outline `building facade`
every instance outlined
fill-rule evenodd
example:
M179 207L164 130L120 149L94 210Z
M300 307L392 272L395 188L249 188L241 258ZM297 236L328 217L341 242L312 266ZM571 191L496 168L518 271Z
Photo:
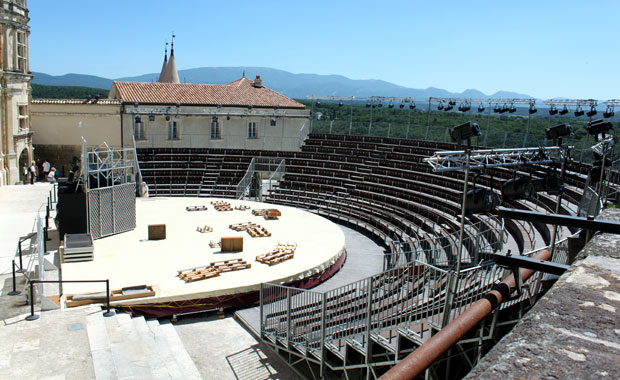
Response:
M33 157L32 132L30 125L30 106L29 102L31 90L30 84L32 79L29 67L29 38L30 30L28 24L29 18L26 0L5 0L0 2L0 65L0 185L15 184L23 180L22 166L29 164Z

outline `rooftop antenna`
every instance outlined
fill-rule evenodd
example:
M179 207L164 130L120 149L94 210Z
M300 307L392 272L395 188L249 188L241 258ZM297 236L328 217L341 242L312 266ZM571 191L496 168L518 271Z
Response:
M171 54L173 54L174 44L174 38L177 36L174 34L174 30L172 33L171 48Z

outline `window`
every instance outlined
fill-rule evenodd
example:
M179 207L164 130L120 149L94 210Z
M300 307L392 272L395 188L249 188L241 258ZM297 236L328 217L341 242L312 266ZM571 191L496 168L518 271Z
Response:
M26 32L17 31L17 53L16 58L17 62L17 70L20 72L27 72L26 63L27 54L26 39Z
M217 117L213 117L213 118L210 125L210 131L211 139L221 139L221 130L219 122Z
M256 122L249 122L248 125L248 138L252 139L256 139L257 137Z
M134 136L135 140L145 140L146 138L146 129L144 124L141 120L140 116L136 116L134 120Z
M179 124L177 121L169 121L168 124L168 140L178 140L180 139L180 135Z
M28 120L28 110L27 105L18 105L18 109L19 129L21 130L25 130L29 129Z

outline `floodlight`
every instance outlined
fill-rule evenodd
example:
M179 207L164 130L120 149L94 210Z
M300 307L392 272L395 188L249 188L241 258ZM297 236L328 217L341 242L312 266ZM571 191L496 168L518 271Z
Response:
M437 107L438 110L442 110L444 108L443 103L444 102L440 102Z
M581 107L582 106L578 106L575 111L574 114L577 117L583 116L585 113Z
M180 108L181 104L180 102L177 102L176 105L177 108Z
M554 141L554 142L559 138L570 136L572 135L572 129L569 124L563 123L546 129L546 138Z
M393 107L394 109L394 105L391 101L388 106L388 108L392 109Z
M565 105L562 110L559 111L560 116L561 115L564 115L568 113L569 111L566 105Z
M315 105L317 106L315 107L320 107L321 106L321 102L320 101L316 101Z
M383 104L382 103L378 103L377 105L379 108L383 107Z
M504 104L499 112L501 114L509 111L510 108L509 108L507 104Z
M480 112L484 112L485 110L485 108L483 104L481 103L478 108L477 111Z
M136 124L141 123L141 118L140 116L136 116L135 118L135 122Z
M447 106L444 108L444 112L445 110L446 112L452 110L454 108L452 104L451 103L450 101Z
M601 134L604 136L609 130L613 129L612 123L608 121L604 121L603 119L599 119L589 122L586 128L589 134L595 137L595 141L598 141L598 135Z
M481 135L480 127L476 122L468 121L468 122L458 125L454 127L450 130L450 135L453 141L459 144L466 140L467 140L469 146L471 137L476 137Z
M277 123L275 118L272 118L270 124L272 126L276 126L276 122Z
M170 117L171 118L169 114L168 113L165 117L166 121L170 121Z
M481 213L490 212L500 204L500 200L498 195L490 189L484 188L476 188L467 192L465 200L465 213L468 214Z
M152 113L150 116L149 114L149 121L155 121L155 117Z
M533 114L537 112L537 110L534 104L530 104L530 106L528 112L529 114Z
M493 112L497 113L501 113L501 106L500 108L499 104L496 104L494 108L493 107Z
M399 106L399 108L402 108L400 109L404 108L404 104L402 102Z
M409 106L409 108L410 110L414 110L416 107L415 103L411 103Z
M595 107L593 106L591 106L590 112L589 110L586 114L586 116L591 117L597 114L597 111Z
M251 110L253 109L253 105L249 104L251 105L248 105L248 109Z
M341 101L338 103L339 108L340 107L342 107L344 103Z
M230 120L231 118L231 116L229 115L227 115L226 120Z
M212 122L216 123L218 122L218 118L217 116L213 116L212 118Z
M558 109L553 105L551 105L549 111L549 115L554 115L558 113Z
M511 103L511 105L508 111L510 112L508 113L512 113L516 112L516 108L513 103L512 105Z
M371 106L371 105L368 101L366 104L366 108L370 108Z
M608 106L605 112L603 113L603 117L606 118L613 118L614 116L614 111L612 107Z
M503 183L501 188L502 200L507 201L516 200L529 198L534 192L534 188L530 178L526 177L517 177L508 180Z
M452 106L456 105L456 101L451 99L451 100L448 101L448 104Z
M459 110L457 111L464 112L464 106L462 103L460 104L459 105L457 109Z

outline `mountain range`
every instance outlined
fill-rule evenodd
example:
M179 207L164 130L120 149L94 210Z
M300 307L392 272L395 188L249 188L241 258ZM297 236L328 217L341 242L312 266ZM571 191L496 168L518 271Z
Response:
M425 101L429 97L451 97L484 99L493 98L532 98L531 96L507 91L499 91L491 95L487 95L476 89L469 89L459 93L455 93L442 89L431 87L424 89L409 88L385 81L372 79L364 80L357 80L338 75L296 74L277 69L262 67L204 67L178 71L181 82L194 83L217 84L226 84L238 79L245 73L246 77L253 79L258 75L263 79L263 85L291 98L302 99L309 95L338 96L355 96L357 100L373 96L410 97ZM43 73L33 72L35 84L59 86L78 86L109 89L112 85L113 79L83 74L67 74L59 76L54 76ZM160 73L150 73L137 76L118 78L113 80L126 81L151 82L158 79Z

